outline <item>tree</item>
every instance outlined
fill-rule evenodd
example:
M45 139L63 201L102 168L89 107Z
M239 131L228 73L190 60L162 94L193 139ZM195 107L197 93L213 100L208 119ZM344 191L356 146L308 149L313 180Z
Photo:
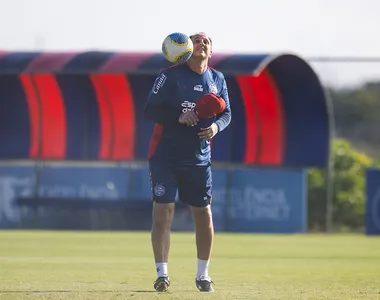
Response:
M367 167L374 166L375 162L368 156L354 148L348 140L342 139L337 139L332 141L333 161L334 159L333 169L333 220L334 228L345 229L345 228L354 229L358 229L362 228L364 224L365 204L365 170ZM308 191L309 207L309 228L312 230L319 230L324 229L326 213L326 183L324 174L322 170L313 169L309 171Z

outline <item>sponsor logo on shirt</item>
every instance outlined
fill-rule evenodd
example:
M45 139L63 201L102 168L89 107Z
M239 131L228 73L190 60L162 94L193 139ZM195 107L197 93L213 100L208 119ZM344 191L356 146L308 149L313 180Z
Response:
M161 75L157 77L154 83L152 91L155 94L157 94L159 91L164 85L167 78L168 77L164 74L161 74Z
M185 101L180 105L183 107L182 112L185 113L188 111L193 111L195 108L196 104L193 102Z

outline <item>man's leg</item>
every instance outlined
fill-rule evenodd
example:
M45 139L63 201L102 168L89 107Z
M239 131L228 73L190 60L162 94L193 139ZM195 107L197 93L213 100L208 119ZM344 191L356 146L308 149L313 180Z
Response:
M205 207L196 207L192 206L191 211L193 218L195 227L196 239L197 254L198 262L198 267L196 276L198 280L202 278L209 278L208 273L208 268L212 250L213 245L214 233L214 229L210 204Z
M158 277L166 276L167 278L168 274L167 265L168 261L170 246L170 229L174 214L174 203L159 203L153 202L153 210L152 217L153 221L152 224L151 239L154 255L156 265L156 269Z
M155 164L150 163L150 174L152 193L153 205L151 239L157 274L157 279L154 284L155 291L164 292L169 288L168 260L170 247L170 231L174 213L174 204L177 188L175 177L171 169L164 165L155 163Z
M203 166L201 167L194 167L185 169L182 174L179 189L180 200L189 204L191 208L191 212L195 228L197 253L198 265L196 277L196 286L200 291L211 292L213 291L212 282L208 273L208 269L213 245L214 235L214 229L211 208L211 195L212 183L211 166Z

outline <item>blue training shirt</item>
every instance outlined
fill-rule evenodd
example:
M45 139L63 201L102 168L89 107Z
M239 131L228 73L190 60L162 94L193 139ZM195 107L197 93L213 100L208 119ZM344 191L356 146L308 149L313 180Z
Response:
M210 142L206 140L202 140L197 136L200 130L199 126L192 127L179 123L179 117L184 112L195 109L195 105L198 99L203 95L208 93L212 93L223 98L226 103L226 110L217 116L215 122L219 128L219 132L225 129L229 124L231 120L231 112L227 86L224 76L221 72L215 70L209 67L203 74L199 74L191 70L189 66L185 63L171 67L160 72L156 79L150 92L144 109L145 117L150 120L156 122L150 143L149 156L150 161L170 162L181 165L207 165L211 160L211 151Z

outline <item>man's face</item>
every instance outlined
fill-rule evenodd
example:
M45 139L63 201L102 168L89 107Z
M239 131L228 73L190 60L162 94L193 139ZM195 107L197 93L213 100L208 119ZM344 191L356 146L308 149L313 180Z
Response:
M197 34L192 37L192 40L194 48L193 52L193 56L197 58L210 58L212 53L212 47L211 42L208 36L204 34Z

